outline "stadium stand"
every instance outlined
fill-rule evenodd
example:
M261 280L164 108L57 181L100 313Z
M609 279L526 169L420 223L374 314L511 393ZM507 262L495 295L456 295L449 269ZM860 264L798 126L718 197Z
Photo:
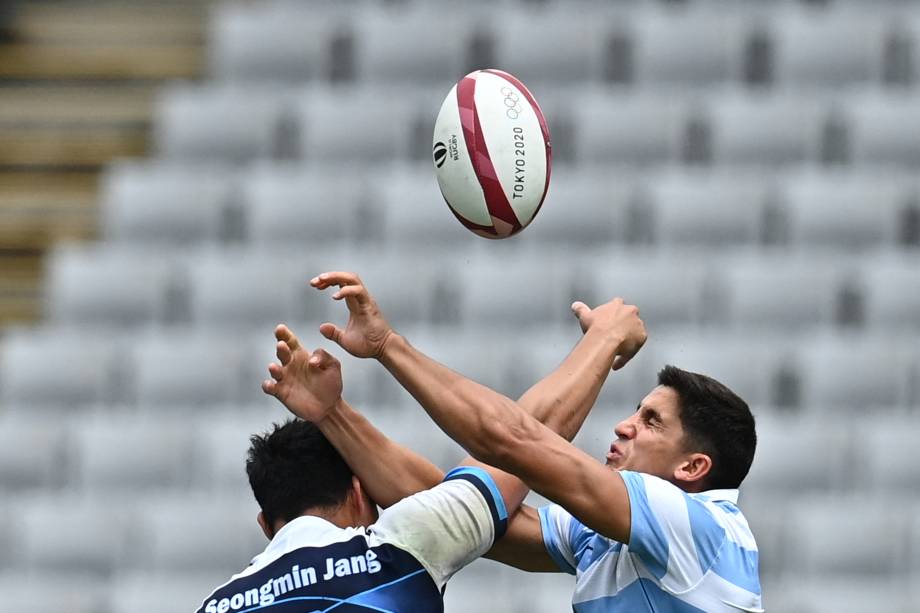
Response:
M17 2L17 11L0 19L0 298L0 529L0 609L33 612L116 613L194 610L207 591L240 569L264 546L243 467L249 436L287 415L258 389L274 350L273 326L285 320L313 345L329 347L314 331L321 321L344 321L341 307L306 284L321 269L354 269L361 273L391 320L415 345L457 370L514 397L559 363L579 336L568 307L575 298L593 305L618 294L639 305L652 339L628 368L614 373L575 443L598 457L666 362L714 375L750 401L758 420L759 448L740 500L760 545L765 607L779 613L915 612L920 593L920 482L911 451L920 430L920 205L918 163L920 7L907 1L765 2L567 0L436 3L419 0L150 2ZM465 70L487 66L508 69L530 85L550 121L555 168L544 208L522 235L502 242L475 238L454 220L442 200L429 161L431 128L444 95ZM347 398L395 438L448 467L464 453L435 427L380 365L342 356ZM569 609L569 576L527 575L479 560L449 583L446 611L549 612Z

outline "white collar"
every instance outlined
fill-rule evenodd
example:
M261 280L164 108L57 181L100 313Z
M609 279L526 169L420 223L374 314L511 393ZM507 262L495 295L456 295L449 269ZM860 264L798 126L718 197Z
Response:
M709 490L699 493L700 496L703 496L713 501L728 501L736 505L738 504L739 490L737 489L716 489L714 490Z
M320 547L333 543L346 541L358 534L366 535L365 528L350 528L342 529L325 519L316 516L304 515L286 523L274 536L264 551L251 560L250 566L240 575L247 575L257 571L284 555L296 549L307 546Z

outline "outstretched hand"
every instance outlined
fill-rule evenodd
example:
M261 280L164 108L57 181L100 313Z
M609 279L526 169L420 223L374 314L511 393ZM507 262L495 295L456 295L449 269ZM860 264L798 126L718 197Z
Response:
M272 379L264 380L261 387L265 393L273 396L283 403L288 410L301 419L317 423L323 420L334 407L341 396L343 387L340 364L336 358L321 349L310 352L302 347L299 340L290 329L280 324L275 330L275 336L278 341L276 347L276 354L280 362L270 364L268 369Z
M393 331L383 316L378 306L356 274L348 272L326 272L312 279L309 283L316 289L323 290L334 285L341 288L331 296L336 300L345 299L349 312L349 318L344 331L331 323L325 323L320 326L320 331L323 336L335 342L352 355L362 358L379 358L382 354L385 346Z
M600 328L605 331L612 334L618 343L617 353L612 366L612 370L618 370L622 367L637 354L647 340L647 334L644 323L639 317L639 310L636 306L627 304L620 298L616 298L608 302L592 309L582 302L574 302L571 307L584 333L593 328Z

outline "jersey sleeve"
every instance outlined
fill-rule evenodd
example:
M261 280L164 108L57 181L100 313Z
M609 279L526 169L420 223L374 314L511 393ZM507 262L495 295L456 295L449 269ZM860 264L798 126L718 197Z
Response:
M684 591L696 585L713 565L727 537L725 530L705 504L667 481L650 475L628 471L620 471L628 490L631 509L631 532L628 546L631 553L637 556L644 566L660 580L662 587L674 593Z
M561 571L574 575L582 556L586 551L588 544L595 533L575 518L559 505L552 504L540 508L539 513L544 546Z
M508 517L502 496L490 475L484 470L474 467L460 467L448 473L443 482L435 487L406 498L386 509L371 529L375 537L410 553L424 566L440 589L453 574L485 553L506 530Z

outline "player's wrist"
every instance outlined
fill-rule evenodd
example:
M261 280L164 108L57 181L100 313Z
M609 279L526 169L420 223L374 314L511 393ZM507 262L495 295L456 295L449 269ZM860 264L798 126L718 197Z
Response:
M383 339L380 343L379 348L375 356L377 360L384 364L385 364L391 355L399 350L398 347L405 344L405 339L398 334L391 328L386 331Z

